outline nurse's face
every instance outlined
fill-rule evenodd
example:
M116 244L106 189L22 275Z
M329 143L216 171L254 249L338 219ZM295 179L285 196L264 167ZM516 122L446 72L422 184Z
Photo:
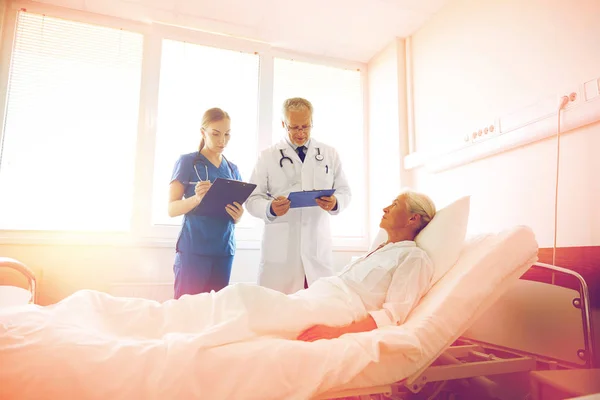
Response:
M230 119L223 119L223 120L211 122L206 128L202 128L202 135L205 141L205 147L214 152L219 154L223 152L229 141L230 137Z
M288 111L286 117L286 121L282 121L283 128L287 130L288 136L292 143L298 146L304 145L309 140L312 126L312 115L308 109L302 109L300 110Z

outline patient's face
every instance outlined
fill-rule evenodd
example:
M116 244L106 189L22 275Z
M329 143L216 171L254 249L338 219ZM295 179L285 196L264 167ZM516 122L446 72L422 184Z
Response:
M404 228L408 225L411 214L408 209L406 202L403 195L399 195L390 205L383 209L384 214L383 215L380 223L380 227L384 229L393 231L395 230Z

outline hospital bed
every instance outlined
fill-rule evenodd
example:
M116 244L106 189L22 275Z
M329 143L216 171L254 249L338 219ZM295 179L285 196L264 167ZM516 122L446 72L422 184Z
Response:
M13 334L0 331L0 357L7 367L0 369L0 385L11 398L38 398L41 392L55 398L143 398L328 399L349 397L406 399L415 398L443 398L466 391L471 398L522 399L529 393L529 371L546 369L591 368L594 364L594 347L587 286L582 278L569 270L538 263L534 267L571 276L580 283L579 290L519 278L537 262L537 243L530 228L516 227L498 234L482 235L469 239L458 260L430 290L410 314L404 324L312 343L269 337L200 350L192 346L194 337L173 335L163 340L151 339L139 340L125 333L102 330L102 321L90 320L98 325L95 331L67 331L63 320L49 311L27 308L23 324ZM100 297L82 296L73 302L75 308L80 301L102 302ZM147 312L158 312L161 306L148 302ZM131 308L143 300L132 300Z
M570 369L575 370L599 368L588 285L581 275L573 271L548 264L536 262L524 273L520 267L506 281L506 290L499 286L497 295L490 296L482 305L464 332L457 338L449 338L443 347L432 357L425 361L419 370L404 379L389 384L340 390L320 395L319 399L356 398L363 399L427 399L466 398L489 399L537 399L531 395L536 389L530 378L530 372L535 371Z

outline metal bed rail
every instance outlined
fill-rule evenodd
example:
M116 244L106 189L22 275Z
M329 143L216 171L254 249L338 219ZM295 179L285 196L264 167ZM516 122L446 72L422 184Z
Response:
M0 268L6 268L14 270L20 273L26 277L29 286L28 290L32 293L30 303L37 304L37 283L35 275L33 271L28 267L24 264L17 260L11 258L5 257L0 257Z
M579 283L579 290L580 298L573 300L573 305L581 310L583 327L585 349L577 355L582 359L587 360L588 367L592 368L597 367L596 350L594 340L594 330L591 312L589 288L584 278L577 272L561 267L539 262L537 262L532 265L547 270L553 274L560 273L574 277ZM553 280L549 284L559 286Z

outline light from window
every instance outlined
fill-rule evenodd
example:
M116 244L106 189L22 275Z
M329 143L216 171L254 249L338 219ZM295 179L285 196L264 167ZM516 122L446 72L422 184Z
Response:
M131 221L135 151L138 122L143 36L135 33L19 11L8 86L8 93L0 161L0 230L128 230Z
M281 127L281 108L284 100L291 97L303 97L310 101L314 107L312 137L334 147L340 155L344 170L352 190L352 198L350 206L339 215L331 218L333 237L360 238L366 236L366 188L363 113L363 96L360 71L337 68L285 59L275 58L274 67L274 100L273 143L283 139L287 132Z
M182 217L170 218L167 213L169 185L175 163L180 155L197 151L201 138L201 121L203 113L209 108L220 107L231 116L231 139L224 153L227 159L238 166L243 180L249 180L257 155L257 132L259 55L210 47L170 40L163 40L159 89L159 96L153 192L153 224L158 225L180 225ZM247 212L237 226L242 227L253 226L254 222Z

